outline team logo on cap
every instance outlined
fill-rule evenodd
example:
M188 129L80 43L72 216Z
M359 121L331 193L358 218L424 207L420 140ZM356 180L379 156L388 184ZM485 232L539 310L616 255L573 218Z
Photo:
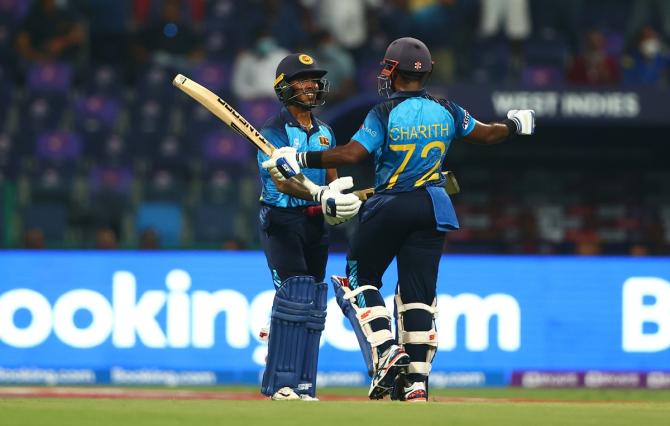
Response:
M314 61L312 57L306 54L303 54L299 55L298 59L301 63L306 65L310 65L314 63Z
M420 70L422 67L422 63L420 61L416 61L414 64L414 67L416 70Z

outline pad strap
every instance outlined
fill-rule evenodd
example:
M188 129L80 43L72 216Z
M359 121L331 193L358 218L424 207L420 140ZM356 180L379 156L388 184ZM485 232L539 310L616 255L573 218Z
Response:
M437 347L438 343L438 337L436 331L434 329L427 331L404 331L404 330L399 333L399 342L402 344L426 344L432 346Z
M408 370L408 374L413 374L415 373L424 375L428 376L432 368L432 364L429 362L411 362L409 365Z
M418 309L422 309L427 311L432 314L434 318L437 318L439 310L439 308L435 305L432 306L421 303L409 303L407 304L403 304L397 305L398 313L403 313L410 310ZM398 297L397 295L396 300L397 302Z
M379 318L384 318L390 321L391 319L390 313L386 307L376 306L356 310L356 315L361 325L366 325L372 321Z

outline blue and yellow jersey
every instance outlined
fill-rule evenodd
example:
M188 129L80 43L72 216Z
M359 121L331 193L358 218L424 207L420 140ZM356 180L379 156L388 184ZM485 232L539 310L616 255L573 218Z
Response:
M375 191L388 193L407 192L424 186L443 185L445 180L440 174L447 151L453 139L466 136L474 129L475 121L465 109L450 101L433 98L423 90L418 92L395 92L390 100L374 107L368 114L362 126L352 138L362 144L368 152L375 155Z
M336 146L334 134L329 126L312 115L312 128L308 133L303 129L286 107L282 107L280 113L267 121L260 131L263 136L277 148L288 146L295 148L298 152L305 151L316 151L325 150ZM257 157L260 173L260 177L262 186L261 201L266 204L279 207L299 207L320 204L315 202L300 199L280 192L272 180L268 171L261 167L261 163L270 158L259 150ZM303 174L317 185L326 185L326 169L302 169Z

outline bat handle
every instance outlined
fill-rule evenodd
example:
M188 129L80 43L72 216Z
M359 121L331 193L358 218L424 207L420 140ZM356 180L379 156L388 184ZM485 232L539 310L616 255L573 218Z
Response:
M305 176L304 174L300 173L292 178L304 186L310 193L314 197L320 193L322 189L321 187L317 185Z

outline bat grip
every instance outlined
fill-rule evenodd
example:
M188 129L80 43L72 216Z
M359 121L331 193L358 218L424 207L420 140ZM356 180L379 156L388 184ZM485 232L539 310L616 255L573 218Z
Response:
M313 198L321 192L321 187L317 185L305 176L305 175L301 173L296 175L291 179L293 179L304 186L310 193Z

